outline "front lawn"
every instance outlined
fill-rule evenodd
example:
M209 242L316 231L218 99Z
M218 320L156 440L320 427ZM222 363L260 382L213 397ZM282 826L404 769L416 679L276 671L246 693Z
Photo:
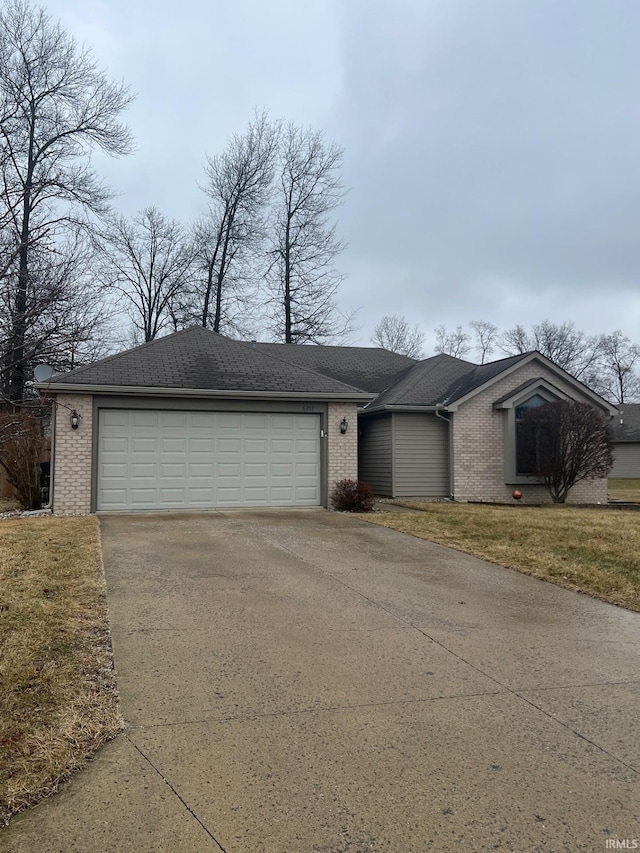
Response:
M633 502L640 502L640 479L633 479L611 478L608 481L608 491L610 500Z
M106 742L122 728L113 670L97 521L95 517L63 518L37 517L0 520L0 759L0 822L51 793Z
M481 558L552 582L640 612L640 512L610 509L573 508L565 505L544 507L478 505L433 502L406 501L401 503L422 510L415 513L380 513L361 517L372 522L468 553Z

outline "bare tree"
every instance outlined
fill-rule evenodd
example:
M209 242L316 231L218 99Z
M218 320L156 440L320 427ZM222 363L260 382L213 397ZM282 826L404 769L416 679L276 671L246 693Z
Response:
M98 245L102 257L98 274L101 287L115 295L124 306L135 328L145 342L155 339L171 322L173 305L185 288L189 287L193 254L185 239L184 228L175 220L170 220L152 206L140 212L131 220L118 216L111 217Z
M522 325L518 325L510 329L503 332L498 341L499 347L507 356L524 354L535 349L535 344Z
M461 326L458 326L455 331L451 332L446 331L444 324L435 329L436 341L435 352L446 354L462 359L471 351L471 337L468 333L464 332Z
M484 364L495 349L498 335L498 327L489 321L481 320L471 321L470 325L473 330L475 337L475 349L479 354L481 359L480 363Z
M269 121L267 112L255 114L244 134L232 136L223 154L207 158L205 169L207 181L200 187L209 199L208 213L195 227L196 262L199 272L194 285L192 313L199 323L216 331L238 331L243 324L251 298L256 296L251 284L260 274L255 268L255 260L265 235L264 212L270 196L280 125Z
M587 336L584 332L577 330L572 322L565 322L558 324L546 320L533 326L529 334L521 326L517 326L503 334L499 346L508 356L536 350L548 358L561 368L577 378L588 382L597 369L600 353L600 342L598 336Z
M90 244L81 229L72 230L69 226L66 240L58 240L58 251L40 251L37 245L30 254L30 286L26 296L22 317L24 332L22 358L25 380L22 394L23 400L31 396L30 376L37 362L46 362L58 371L69 369L108 354L111 338L112 313L105 304L93 277L93 256ZM14 294L10 287L0 288L0 340L11 340L15 305L12 301ZM1 365L5 382L12 365L9 352L5 351L4 359Z
M599 367L593 383L594 389L609 401L622 404L638 400L640 396L640 378L637 372L637 367L640 363L640 347L632 342L618 330L609 335L601 335L600 340L600 354Z
M319 342L339 339L349 330L350 318L346 318L337 310L336 295L344 276L334 268L334 259L346 246L336 235L336 223L331 221L331 214L342 203L345 193L341 180L342 150L334 144L328 144L320 131L300 128L290 124L283 131L277 177L276 195L272 215L272 235L268 254L270 261L266 277L268 300L267 312L275 338L287 343Z
M518 438L518 454L528 462L521 470L528 470L546 485L554 503L564 503L571 488L577 483L585 479L606 477L613 463L613 436L610 424L602 413L590 404L573 401L556 401L528 409L521 420Z
M420 330L418 324L411 328L405 317L396 315L387 315L382 318L375 328L371 341L378 346L383 348L412 358L419 359L423 357L424 334Z
M111 194L91 168L90 151L96 147L113 156L128 154L132 146L130 132L118 119L132 98L126 86L108 81L87 50L79 48L72 38L41 9L32 8L23 0L9 0L0 15L0 229L2 286L10 313L2 342L3 396L14 404L23 398L26 372L28 302L33 288L32 255L61 252L60 239L70 224L80 224L87 213L104 212Z

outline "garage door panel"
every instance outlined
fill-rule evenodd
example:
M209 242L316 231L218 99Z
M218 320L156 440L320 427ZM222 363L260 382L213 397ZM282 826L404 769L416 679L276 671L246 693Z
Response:
M290 486L286 486L280 487L275 486L271 488L271 497L275 500L279 502L289 503L292 500L293 492L292 488Z
M216 413L216 429L220 432L236 432L242 429L243 423L243 415L234 413Z
M136 479L140 478L156 478L158 474L158 465L154 462L143 462L145 463L132 462L130 466L131 476Z
M172 478L185 479L187 466L186 463L161 463L160 477L165 478Z
M155 428L158 423L158 413L154 412L137 411L133 413L133 427L148 427Z
M195 438L191 437L189 441L189 451L191 454L195 453L210 454L214 453L215 445L213 438Z
M224 506L238 506L242 505L241 500L242 496L240 487L227 487L221 486L216 488L216 499L217 505Z
M316 490L315 486L307 486L309 487L300 486L296 487L295 494L295 499L297 503L302 504L306 503L309 504L315 500Z
M266 463L258 463L246 462L244 468L244 473L247 478L259 477L266 478L268 471L268 467ZM273 473L273 465L271 469Z
M319 466L315 463L302 463L298 462L295 466L295 476L298 478L305 478L316 481L319 476Z
M187 429L187 413L179 412L167 412L161 414L160 421L161 427L169 429L179 429L183 431Z
M195 429L199 429L212 431L216 426L216 414L207 412L195 412L191 414L191 426Z
M131 491L132 506L143 505L153 507L156 503L158 497L156 488L133 488Z
M290 478L294 475L293 467L294 467L292 463L279 462L277 463L273 463L270 467L270 472L271 476L276 477L285 477Z
M126 508L127 504L127 493L126 489L114 489L106 488L101 491L100 498L102 505L106 508L112 508L117 509Z
M189 487L189 495L191 502L206 506L212 505L214 498L214 492L213 488L199 488Z
M105 411L105 424L109 426L121 426L128 427L129 423L129 418L127 413L119 410L111 410L109 411Z
M272 431L282 430L289 431L293 429L295 421L295 417L292 415L277 414L272 416L270 427L271 426Z
M315 432L316 430L316 423L314 423L314 419L309 417L308 415L296 415L294 418L295 427L297 431L302 432L306 431Z
M265 503L268 495L266 487L258 487L246 486L243 491L245 500L248 504Z
M121 479L126 478L127 474L127 463L108 463L106 462L102 464L101 469L102 476L104 480L114 479L112 478Z
M204 507L320 505L320 419L318 415L299 415L254 413L101 410L99 420L98 509L109 510Z
M128 441L126 437L110 437L104 439L103 450L106 453L111 452L121 454L127 452L128 445Z
M221 478L225 477L238 478L242 475L242 465L238 462L220 462L215 465L215 476Z
M142 453L157 453L158 449L158 444L155 438L131 436L131 448L133 452Z
M191 462L189 465L189 475L191 479L200 478L212 479L214 472L214 467L213 463Z
M224 438L219 438L216 442L216 452L219 454L229 454L236 455L240 453L242 449L242 443L240 439Z
M162 453L182 453L186 454L187 450L187 442L186 438L177 438L179 437L171 438L163 437L160 441L160 448Z
M160 488L160 501L163 506L172 505L177 505L181 506L186 504L186 487L181 488L179 487L174 488L168 487Z

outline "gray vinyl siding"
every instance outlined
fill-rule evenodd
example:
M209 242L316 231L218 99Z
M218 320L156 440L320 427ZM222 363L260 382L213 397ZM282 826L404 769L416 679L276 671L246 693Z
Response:
M634 442L616 443L614 449L614 464L609 475L611 478L640 478L640 443Z
M448 424L433 414L411 413L400 413L394 413L394 448L393 467L394 497L413 496L446 497L450 496L448 445L449 441Z
M388 414L374 417L364 418L360 421L359 456L359 479L369 483L376 495L392 497L392 416Z

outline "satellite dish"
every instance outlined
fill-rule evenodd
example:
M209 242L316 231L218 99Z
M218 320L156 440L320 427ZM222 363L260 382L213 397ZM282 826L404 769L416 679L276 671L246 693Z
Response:
M50 366L46 364L38 364L34 370L34 377L37 382L46 382L52 377L54 373L54 369Z

